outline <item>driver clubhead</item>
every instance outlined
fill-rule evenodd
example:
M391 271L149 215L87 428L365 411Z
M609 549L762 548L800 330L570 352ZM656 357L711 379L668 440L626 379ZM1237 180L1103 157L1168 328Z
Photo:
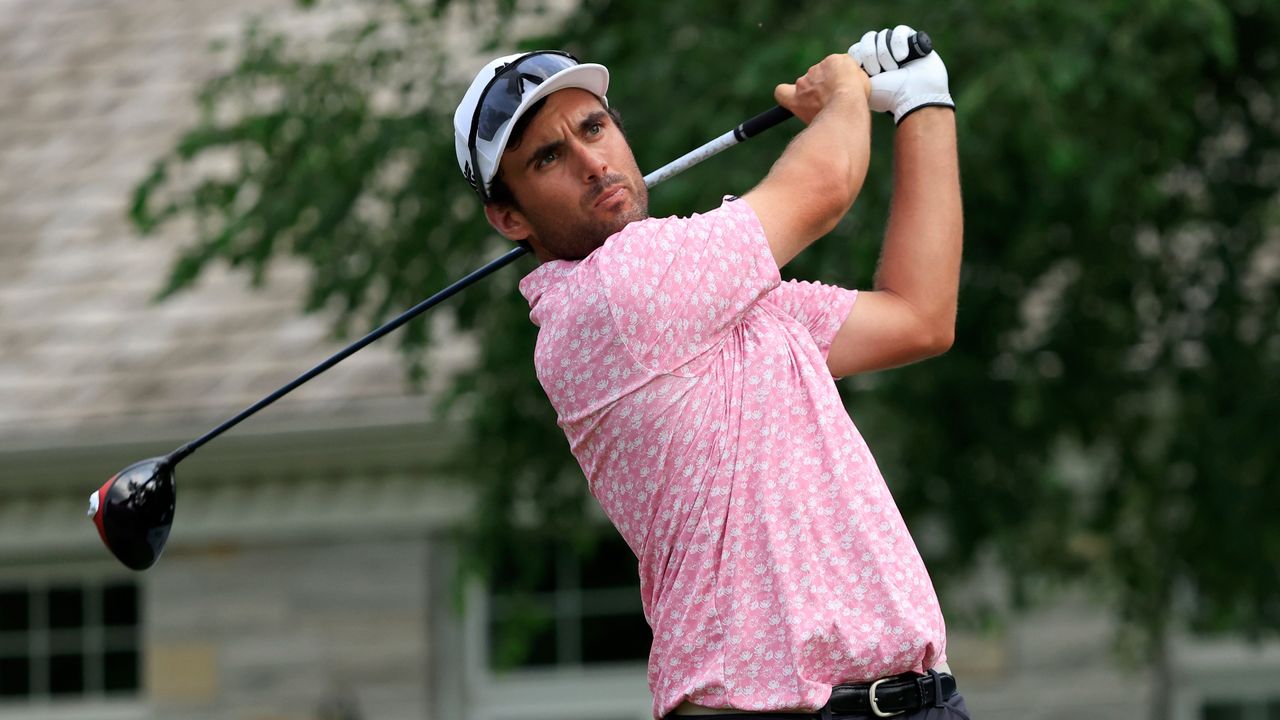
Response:
M175 510L176 495L173 465L166 457L156 457L134 463L115 475L90 496L88 513L107 548L128 568L140 571L151 567L161 555L170 532Z

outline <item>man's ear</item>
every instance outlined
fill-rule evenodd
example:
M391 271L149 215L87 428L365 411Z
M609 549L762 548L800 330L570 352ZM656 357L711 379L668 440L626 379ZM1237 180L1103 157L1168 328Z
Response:
M517 242L524 242L530 240L532 229L524 215L516 208L507 203L485 203L484 208L487 220L498 232L508 239Z

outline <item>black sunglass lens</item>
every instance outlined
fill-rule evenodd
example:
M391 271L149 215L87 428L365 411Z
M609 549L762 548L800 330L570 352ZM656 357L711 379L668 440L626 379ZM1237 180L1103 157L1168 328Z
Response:
M480 116L476 134L481 140L492 141L499 129L513 114L519 102L518 97L513 104L505 98L500 105L494 100L487 102L480 110Z

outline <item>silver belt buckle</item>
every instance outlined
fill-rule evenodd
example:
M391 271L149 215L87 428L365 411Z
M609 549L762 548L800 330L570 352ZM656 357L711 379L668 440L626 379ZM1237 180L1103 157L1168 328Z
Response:
M876 691L879 685L893 678L882 678L871 683L869 694L870 707L874 715L878 717L885 718L903 714L904 711L889 712L885 712L879 709L876 697Z

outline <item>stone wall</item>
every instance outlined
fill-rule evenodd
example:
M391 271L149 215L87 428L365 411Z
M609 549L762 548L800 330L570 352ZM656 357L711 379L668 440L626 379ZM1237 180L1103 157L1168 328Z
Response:
M154 716L178 720L210 720L231 718L420 720L428 716L426 697L429 624L428 542L425 537L378 541L341 541L213 547L168 558L150 571L146 593L147 684Z

